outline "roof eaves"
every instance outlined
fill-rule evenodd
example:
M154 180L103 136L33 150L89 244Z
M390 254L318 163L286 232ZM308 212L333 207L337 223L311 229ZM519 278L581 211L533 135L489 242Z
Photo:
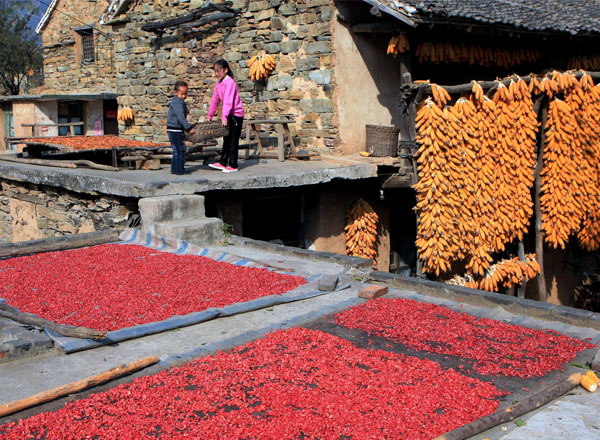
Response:
M48 6L44 14L40 20L40 21L36 27L35 32L38 34L40 34L47 24L49 19L51 16L58 2L58 0L52 0L52 1Z
M418 10L409 5L399 1L394 1L396 8L396 10L389 7L376 0L363 0L364 2L369 4L380 11L390 15L408 25L412 27L416 27L417 25L413 19L412 21L412 14Z

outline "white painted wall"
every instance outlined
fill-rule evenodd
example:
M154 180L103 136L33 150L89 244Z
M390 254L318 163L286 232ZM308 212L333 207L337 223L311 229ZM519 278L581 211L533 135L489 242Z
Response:
M56 124L58 120L58 106L57 101L36 101L34 112L36 124ZM58 127L54 127L48 126L45 132L42 126L37 129L40 136L48 137L51 136L58 136Z
M385 53L390 35L384 34L352 34L348 28L341 24L337 20L333 20L334 24L335 76L336 91L334 98L340 133L340 147L346 154L364 150L366 143L365 125L370 124L390 126L399 124L399 111L396 104L396 99L400 89L400 62Z
M96 130L96 125L99 120L99 126L101 131L100 134L103 134L103 100L96 100L94 101L86 101L84 104L85 132L85 135L92 136L97 135Z

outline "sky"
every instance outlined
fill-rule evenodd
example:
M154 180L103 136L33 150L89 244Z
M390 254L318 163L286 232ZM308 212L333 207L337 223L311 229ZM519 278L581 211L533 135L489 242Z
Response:
M36 27L44 13L47 7L47 6L38 2L34 0L35 3L37 3L38 9L37 13L31 19L29 23L30 28L34 31Z

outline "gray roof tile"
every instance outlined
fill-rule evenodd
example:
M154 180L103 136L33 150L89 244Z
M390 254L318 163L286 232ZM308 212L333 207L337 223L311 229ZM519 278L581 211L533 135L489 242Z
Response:
M418 11L411 15L423 18L430 16L472 20L478 22L507 25L531 31L567 32L571 34L592 33L600 33L600 0L402 0L375 0L380 4L405 14L407 10L406 6L413 7Z

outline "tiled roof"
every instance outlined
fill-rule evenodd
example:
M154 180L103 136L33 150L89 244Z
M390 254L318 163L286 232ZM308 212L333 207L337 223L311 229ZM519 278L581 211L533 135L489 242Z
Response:
M600 33L600 0L423 0L369 0L370 5L376 3L381 6L411 17L425 19L429 18L465 19L483 23L506 25L530 31L565 32L573 35L587 33Z

